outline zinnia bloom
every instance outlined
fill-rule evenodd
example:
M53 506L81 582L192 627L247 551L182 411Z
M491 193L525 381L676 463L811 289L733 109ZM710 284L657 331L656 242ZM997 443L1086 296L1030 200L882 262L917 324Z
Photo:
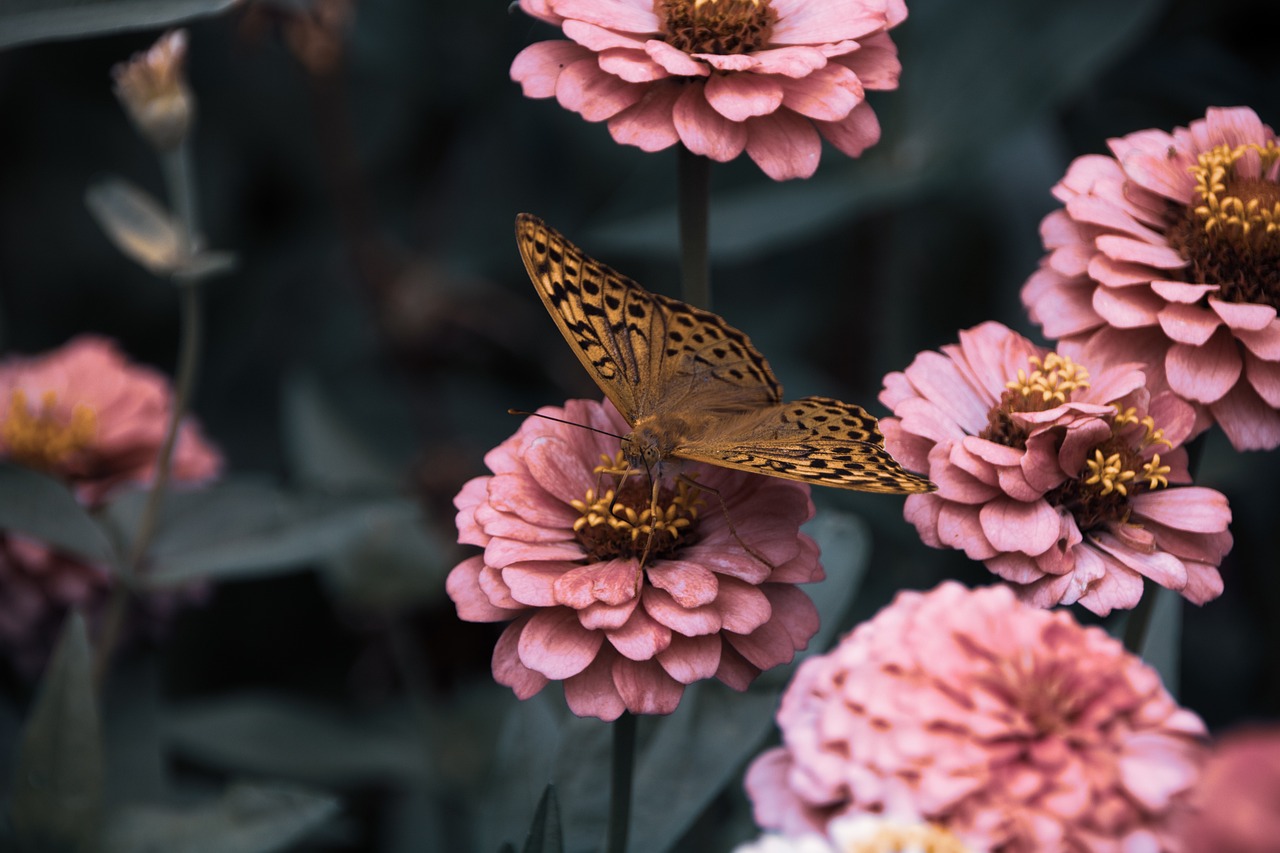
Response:
M493 652L494 677L524 700L553 680L563 680L567 703L575 714L613 720L623 712L663 714L675 711L686 684L712 676L741 691L763 670L790 661L818 629L814 604L793 584L821 580L817 544L797 530L814 512L806 485L694 464L685 470L707 493L682 483L660 485L657 522L651 514L651 486L643 475L625 470L618 438L531 416L514 435L485 456L493 475L470 480L455 499L460 541L486 549L452 569L446 587L464 621L511 621ZM618 435L630 430L612 405L572 400L562 409L547 406L540 413Z
M1108 142L1114 157L1096 155L1077 158L1053 192L1065 207L1048 215L1040 227L1049 254L1023 288L1022 297L1034 321L1069 354L1078 355L1083 347L1112 361L1143 361L1156 388L1168 387L1197 407L1202 427L1216 420L1237 449L1269 449L1280 445L1280 189L1280 154L1275 135L1249 108L1211 108L1204 119L1173 131L1145 130Z
M1001 324L990 322L960 333L960 344L920 354L904 372L887 375L880 398L897 416L879 421L889 451L909 469L924 472L938 485L937 493L909 496L903 511L927 545L961 549L1015 587L1022 598L1041 607L1078 602L1100 615L1138 603L1146 577L1199 604L1217 597L1224 587L1216 566L1231 547L1230 512L1225 496L1208 488L1172 485L1189 482L1185 449L1179 446L1194 425L1193 408L1168 391L1151 397L1142 371L1134 364L1103 367L1096 376L1070 358L1042 350Z
M83 502L96 506L116 488L126 484L146 485L152 480L172 409L172 393L165 377L151 369L129 364L111 340L87 335L76 338L55 351L36 357L14 357L0 363L0 458L47 472L73 486ZM221 466L221 457L202 437L195 423L187 420L180 428L172 465L172 480L181 483L201 483L215 478Z
M1216 742L1203 768L1192 798L1193 809L1180 829L1187 850L1220 853L1269 853L1280 847L1280 727L1263 728L1259 727L1231 733Z
M655 152L679 142L693 152L724 163L745 151L774 180L811 176L818 165L823 137L848 156L856 157L880 139L879 123L865 100L865 89L896 89L900 70L895 47L887 32L907 17L903 0L519 0L524 12L561 28L568 39L536 43L524 49L513 62L511 75L529 98L555 97L562 106L590 121L606 121L615 141Z
M1155 672L1098 627L1081 627L1066 613L1023 606L1005 586L971 590L949 581L929 593L901 592L889 607L845 637L830 653L805 660L785 693L777 717L785 745L761 754L749 768L746 784L758 825L793 834L821 830L836 816L910 810L954 833L976 849L1014 853L1048 851L1180 850L1170 831L1171 817L1196 779L1205 729L1198 716L1174 703Z

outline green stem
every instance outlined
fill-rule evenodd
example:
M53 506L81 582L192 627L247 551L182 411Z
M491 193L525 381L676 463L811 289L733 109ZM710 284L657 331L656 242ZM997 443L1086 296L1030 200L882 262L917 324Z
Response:
M160 510L170 477L176 441L194 389L203 337L203 324L200 285L197 279L184 277L179 271L173 279L180 292L180 351L176 369L174 395L164 438L156 460L156 472L124 570L124 574L114 586L107 606L94 665L94 683L100 693L103 689L113 656L127 619L132 584L142 570L144 558L156 531ZM185 141L176 149L161 155L177 227L188 256L198 250L200 239L196 217L196 195L190 165L189 145Z
M628 839L634 768L637 718L629 712L624 712L613 724L610 807L606 841L605 853L625 853Z
M682 145L678 145L678 207L681 253L682 291L685 302L710 310L712 301L709 274L709 260L708 239L710 188L710 159L694 154Z

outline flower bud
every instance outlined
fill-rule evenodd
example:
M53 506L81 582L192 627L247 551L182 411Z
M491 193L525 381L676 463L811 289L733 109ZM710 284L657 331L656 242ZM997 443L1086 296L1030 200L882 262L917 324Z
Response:
M185 137L194 119L195 107L194 98L186 82L184 71L187 48L187 35L183 29L165 33L148 51L135 54L128 62L120 63L113 67L114 90L133 122L145 138L157 149L162 151L174 149Z

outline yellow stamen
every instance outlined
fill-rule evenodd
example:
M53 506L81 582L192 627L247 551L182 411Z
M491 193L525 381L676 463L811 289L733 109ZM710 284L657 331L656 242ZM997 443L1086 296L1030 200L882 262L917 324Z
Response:
M1280 150L1273 139L1264 144L1242 144L1233 148L1223 144L1199 155L1197 164L1189 168L1196 182L1196 192L1201 201L1193 209L1206 234L1218 234L1241 243L1241 248L1250 249L1260 240L1270 241L1280 230L1280 199L1270 192L1263 197L1235 194L1231 190L1255 191L1261 189L1256 181L1239 181L1235 175L1235 164L1247 153L1255 151L1261 160L1261 171L1265 174L1280 157Z
M92 441L96 433L96 412L89 406L80 403L73 406L69 418L58 414L56 392L50 391L43 394L38 407L29 405L26 393L19 388L11 392L9 411L0 426L0 434L11 458L25 465L44 470L54 469L74 453L83 449Z
M1144 464L1139 480L1148 484L1149 488L1168 487L1169 481L1167 475L1172 471L1170 466L1161 464L1160 454L1155 453L1150 460Z
M1064 404L1075 390L1089 388L1089 374L1085 368L1067 357L1051 352L1046 357L1031 356L1029 360L1035 369L1029 374L1019 368L1016 379L1006 382L1006 388L1013 390L1028 398L1034 397L1045 403Z
M1091 475L1082 481L1087 485L1101 485L1100 496L1106 496L1114 492L1124 496L1128 495L1126 483L1137 476L1136 472L1124 468L1120 453L1114 453L1104 458L1101 449L1095 449L1094 459L1085 460Z

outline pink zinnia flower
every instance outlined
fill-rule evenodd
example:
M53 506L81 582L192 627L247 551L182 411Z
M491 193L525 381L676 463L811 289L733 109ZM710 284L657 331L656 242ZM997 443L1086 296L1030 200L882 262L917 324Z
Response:
M1100 615L1135 605L1142 595L1144 576L1199 604L1217 597L1223 588L1217 566L1232 544L1227 498L1212 489L1172 485L1189 482L1185 449L1180 446L1195 422L1192 407L1168 391L1151 397L1138 364L1104 366L1092 377L1084 364L1041 349L999 323L990 322L960 333L960 344L920 354L904 372L888 374L880 399L896 416L879 421L889 450L908 469L926 473L939 487L934 494L908 496L904 511L928 546L958 548L1014 586L1021 598L1043 607L1078 602Z
M816 608L794 584L822 578L816 543L797 530L813 513L807 485L701 465L689 465L685 473L718 497L678 484L660 486L658 523L651 525L649 481L633 471L625 475L619 439L533 416L485 458L494 474L470 480L455 499L460 541L486 549L452 569L446 587L464 621L511 621L493 651L493 676L524 700L553 680L561 680L572 712L612 721L622 713L667 714L676 709L686 684L712 676L741 691L763 670L790 661L819 627ZM611 404L572 400L562 409L547 406L540 413L622 436L630 429Z
M561 28L569 40L538 42L524 49L513 62L511 74L529 98L556 97L561 105L591 121L607 121L614 140L655 152L679 142L693 152L724 163L745 151L774 180L812 176L818 164L822 137L853 158L878 141L881 128L864 98L866 89L895 89L900 71L896 48L886 32L907 17L904 0L519 0L524 12Z
M1192 795L1192 808L1180 829L1187 850L1217 853L1271 853L1280 847L1280 728L1253 728L1231 733L1214 744Z
M758 824L792 834L819 830L835 817L906 809L942 826L977 849L1014 853L1040 851L1180 850L1170 830L1171 817L1196 779L1205 728L1197 715L1176 705L1154 671L1098 627L1082 628L1065 611L1048 612L1019 603L1008 588L999 586L970 591L950 581L927 593L902 592L888 608L844 638L832 652L805 660L784 695L777 717L785 746L765 752L749 768L746 784Z
M166 378L152 369L129 364L111 340L87 335L76 338L55 351L36 357L13 357L0 363L0 457L46 472L74 486L78 496L87 504L98 505L114 488L126 484L147 485L152 478L171 412L172 394ZM174 452L172 479L179 483L199 483L214 479L221 467L221 455L204 440L194 422L183 423Z
M1048 254L1021 294L1033 320L1069 354L1077 355L1084 346L1114 361L1144 362L1156 388L1168 387L1197 407L1201 428L1216 420L1237 449L1269 449L1280 445L1280 188L1280 153L1274 132L1249 108L1210 108L1205 118L1170 133L1149 129L1108 141L1113 157L1094 155L1077 158L1053 193L1065 206L1046 217L1040 229Z

